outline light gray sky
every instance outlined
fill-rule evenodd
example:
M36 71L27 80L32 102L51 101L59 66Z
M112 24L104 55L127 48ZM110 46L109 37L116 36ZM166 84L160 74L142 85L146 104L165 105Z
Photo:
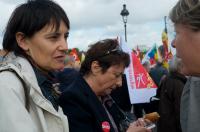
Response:
M119 36L124 36L124 25L120 13L122 9L122 5L126 3L129 13L127 27L127 33L128 45L130 48L134 48L138 45L145 45L149 47L155 43L158 45L162 45L161 38L161 34L164 28L164 16L168 16L170 10L175 4L178 0L54 0L61 5L66 12L70 20L71 24L70 34L68 42L69 48L77 47L82 50L86 50L89 44L101 39L109 38L113 38ZM2 38L4 29L9 18L12 12L16 6L24 2L26 0L0 0L0 14L1 18L0 23L0 43L2 42ZM173 30L169 21L166 21L170 32ZM0 44L0 49L3 46Z

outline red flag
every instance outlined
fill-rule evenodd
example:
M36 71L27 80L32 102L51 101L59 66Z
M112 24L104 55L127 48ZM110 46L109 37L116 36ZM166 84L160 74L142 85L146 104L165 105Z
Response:
M78 54L75 48L73 48L69 54L74 57L75 61L80 61L80 58L79 60Z
M125 69L126 78L127 82L128 89L130 100L131 103L133 104L138 103L142 103L149 102L150 98L156 94L157 86L155 86L155 85L150 77L147 73L146 71L139 61L136 56L131 49L127 46L126 42L121 39L120 40L120 44L124 52L127 52L130 56L131 63L130 63L129 67Z
M149 74L142 65L139 60L133 52L132 54L132 58L133 64L132 62L134 69L134 74L136 85L136 89L151 88L157 88L157 87L153 81Z

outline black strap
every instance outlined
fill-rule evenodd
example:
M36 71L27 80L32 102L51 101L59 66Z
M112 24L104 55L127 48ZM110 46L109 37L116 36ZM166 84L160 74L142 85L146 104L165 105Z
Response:
M115 102L110 95L105 95L107 96L101 97L103 98L103 102L105 106L111 115L114 120L114 121L118 127L119 130L122 131L126 131L130 124L130 123L134 121L134 119L132 118L121 109Z
M22 84L24 89L25 97L25 106L28 112L29 112L30 105L29 102L29 94L28 89L25 82L16 71L10 68L8 69L6 69L0 70L0 72L7 71L9 71L15 73L16 76L18 77Z

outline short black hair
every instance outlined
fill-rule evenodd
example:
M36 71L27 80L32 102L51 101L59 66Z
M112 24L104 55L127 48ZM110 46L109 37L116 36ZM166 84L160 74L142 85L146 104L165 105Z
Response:
M32 37L35 33L39 31L44 27L49 24L53 24L53 28L55 25L55 29L58 30L60 26L60 22L63 21L68 29L70 29L70 23L68 18L64 10L56 3L50 0L28 0L27 2L18 6L13 12L7 24L4 35L3 40L3 49L7 50L8 51L13 51L17 54L22 55L26 54L25 53L22 48L19 47L16 40L15 36L17 32L22 32L25 36L26 37Z

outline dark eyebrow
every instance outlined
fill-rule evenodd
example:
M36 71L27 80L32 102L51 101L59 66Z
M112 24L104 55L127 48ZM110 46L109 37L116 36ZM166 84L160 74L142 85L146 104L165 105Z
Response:
M45 35L47 37L54 36L58 36L62 33L58 32L51 32L53 33L49 33ZM69 32L66 32L65 35L69 35Z
M55 36L59 36L61 34L58 32L51 32L53 33L49 33L45 35L46 37Z

